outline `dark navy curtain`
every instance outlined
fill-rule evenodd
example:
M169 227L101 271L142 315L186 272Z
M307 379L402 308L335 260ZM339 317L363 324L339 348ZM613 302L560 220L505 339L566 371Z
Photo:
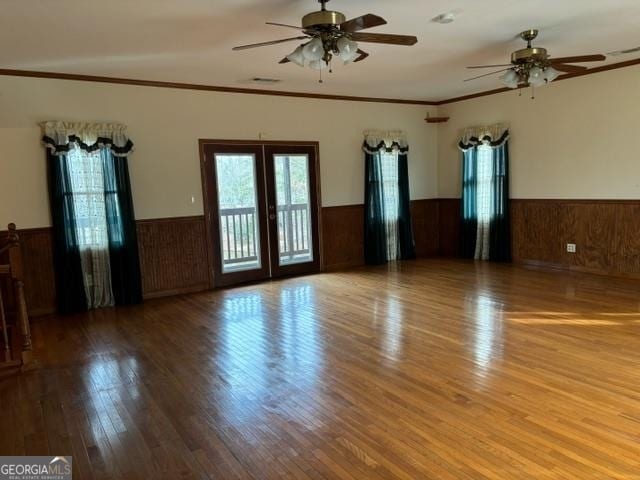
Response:
M398 156L398 178L399 200L398 233L399 259L411 259L415 258L415 244L412 225L410 205L410 197L408 173L408 156L406 152L399 151Z
M105 192L105 206L107 221L112 287L116 305L136 304L142 301L142 293L136 225L128 169L128 157L113 155L109 149L103 149L101 153L103 164Z
M54 249L53 253L56 278L56 286L58 310L63 313L71 313L87 310L87 299L85 293L80 253L77 239L72 187L66 154L54 155L48 150L47 155L50 204L54 239Z
M371 265L382 264L387 262L387 242L385 220L383 188L381 156L379 152L369 153L365 151L365 218L364 233L365 263Z
M508 140L502 144L492 149L493 175L491 205L490 240L490 246L489 257L491 261L507 262L511 262L511 235L510 220L509 197L509 165Z

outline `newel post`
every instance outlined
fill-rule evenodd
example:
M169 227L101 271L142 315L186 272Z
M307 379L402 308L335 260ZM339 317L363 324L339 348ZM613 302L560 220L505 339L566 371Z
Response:
M29 320L24 292L23 269L21 250L15 224L12 223L8 225L9 236L8 234L8 241L16 247L9 250L9 259L11 268L17 311L17 321L22 339L22 357L23 365L27 365L32 362L32 344Z

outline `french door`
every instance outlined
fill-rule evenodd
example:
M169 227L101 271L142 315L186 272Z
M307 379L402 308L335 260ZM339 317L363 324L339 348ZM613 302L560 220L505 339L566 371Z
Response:
M319 227L318 145L314 142L294 143L282 142L218 141L200 140L205 209L210 265L214 286L223 286L281 276L312 273L320 271Z

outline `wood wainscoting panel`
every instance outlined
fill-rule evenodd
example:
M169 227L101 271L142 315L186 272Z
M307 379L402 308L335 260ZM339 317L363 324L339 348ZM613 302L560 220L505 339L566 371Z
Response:
M207 289L210 285L209 274L207 266L207 255L203 216L145 220L137 221L137 228L144 298L149 298ZM56 312L56 291L53 255L53 236L51 227L39 228L18 230L23 251L23 259L25 271L25 294L29 313L32 317ZM11 295L5 293L8 303L11 308ZM0 237L7 235L3 230Z
M29 315L36 316L52 313L56 311L56 292L53 256L53 235L50 227L18 230L22 252L24 272L24 281L25 297ZM9 309L13 309L13 296L8 284L3 286L3 295ZM4 238L8 232L1 231L0 238Z
M640 271L640 201L636 203L620 203L616 204L613 241L612 250L612 262L615 273L623 275L637 275Z
M513 199L511 203L513 240L513 262L542 265L591 273L617 276L627 276L640 278L640 200L627 200ZM569 243L576 244L576 253L568 253L565 246Z
M322 207L322 238L325 270L334 270L357 266L364 264L364 205L347 205L343 206Z
M613 255L617 205L606 203L579 203L563 202L560 206L560 246L562 254L562 265L571 268L584 271L609 272L614 270ZM574 243L577 247L576 253L566 253L566 243Z
M640 278L640 201L515 199L511 203L513 259L515 263L532 264L602 274ZM204 216L138 220L138 235L144 297L149 298L208 289L212 286L208 266ZM439 255L449 257L459 255L460 199L413 200L411 207L417 256L424 257ZM362 204L322 208L324 268L329 271L364 265L364 208ZM24 254L26 299L30 315L35 316L55 311L55 287L53 263L53 241L51 227L19 230ZM576 243L576 254L566 253L566 243Z
M142 220L137 221L137 228L144 298L150 298L204 290L212 287L208 266L204 216L183 217ZM364 265L364 205L348 205L322 208L322 238L325 269L332 270ZM25 268L25 289L30 316L53 313L56 309L55 277L53 261L53 235L50 227L20 230ZM438 251L438 200L414 200L411 206L417 256L435 256Z
M210 288L211 284L210 273L208 267L204 216L183 217L143 220L137 221L137 227L144 298L150 298L188 292L200 291Z
M411 213L415 244L417 257L424 257L437 256L439 248L439 212L437 199L422 199L411 201Z
M322 207L323 237L324 269L329 271L364 265L364 205L354 205ZM412 222L416 247L416 255L420 257L437 256L439 248L439 216L438 209L439 201L435 199L420 199L411 201L411 210Z
M447 257L457 257L459 254L460 240L460 225L461 219L460 215L461 209L460 199L456 198L442 198L438 200L439 236L439 245L438 252L440 256Z
M30 315L36 316L56 312L56 290L53 251L53 233L50 227L37 229L23 230L19 232L21 242L25 280L25 295Z
M512 254L514 263L529 264L606 275L640 278L640 200L530 199L512 199L510 203L512 230ZM457 247L459 240L459 199L439 199L440 255L449 256L457 254ZM576 253L568 253L565 246L569 243L576 243Z
M560 232L560 215L561 205L555 202L530 200L511 200L512 255L514 262L527 263L538 263L542 265L556 266L562 263L563 242Z

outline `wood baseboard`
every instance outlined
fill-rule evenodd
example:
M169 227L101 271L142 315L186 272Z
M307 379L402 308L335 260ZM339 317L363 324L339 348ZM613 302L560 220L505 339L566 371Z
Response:
M143 294L143 299L146 300L186 294L199 292L206 291L211 289L210 285L207 283L203 284L180 288L173 289L169 290L163 290L146 293Z

